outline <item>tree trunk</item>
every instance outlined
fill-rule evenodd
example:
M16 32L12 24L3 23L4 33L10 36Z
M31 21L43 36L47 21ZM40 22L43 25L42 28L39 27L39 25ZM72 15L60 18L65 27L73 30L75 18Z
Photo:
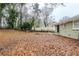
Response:
M2 21L1 17L2 19L1 14L1 10L0 13L0 29L1 27L1 19Z
M22 4L20 7L20 25L22 25Z

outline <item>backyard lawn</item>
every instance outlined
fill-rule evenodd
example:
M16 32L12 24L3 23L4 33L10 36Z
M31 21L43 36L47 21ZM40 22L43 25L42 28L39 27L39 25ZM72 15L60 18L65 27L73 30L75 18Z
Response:
M13 56L17 55L21 56L20 55L24 56L22 55L28 56L32 56L30 55L35 56L54 56L52 55L57 56L62 56L65 55L63 56L68 55L69 56L74 55L78 55L79 57L79 41L77 40L67 38L59 36L57 36L48 32L27 32L12 30L0 30L0 55L9 55Z

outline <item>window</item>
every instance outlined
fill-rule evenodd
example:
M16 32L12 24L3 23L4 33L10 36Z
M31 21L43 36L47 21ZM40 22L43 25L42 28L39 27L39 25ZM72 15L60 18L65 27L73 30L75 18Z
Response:
M64 29L65 28L65 24L63 24L62 28Z
M73 29L79 30L79 21L73 21Z
M79 28L79 20L78 22L74 22L74 26L75 28Z

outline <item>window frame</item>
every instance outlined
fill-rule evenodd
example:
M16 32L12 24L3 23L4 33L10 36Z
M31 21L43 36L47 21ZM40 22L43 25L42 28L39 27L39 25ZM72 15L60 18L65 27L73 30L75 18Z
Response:
M75 28L75 21L73 19L72 23L73 27L72 25L73 28L71 29L75 30L79 30L79 28Z

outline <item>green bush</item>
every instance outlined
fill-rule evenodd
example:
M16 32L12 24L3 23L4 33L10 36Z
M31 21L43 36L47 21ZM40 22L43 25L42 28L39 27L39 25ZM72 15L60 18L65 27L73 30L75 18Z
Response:
M21 30L26 31L27 30L31 30L31 28L32 28L30 23L28 22L24 22L21 26Z

